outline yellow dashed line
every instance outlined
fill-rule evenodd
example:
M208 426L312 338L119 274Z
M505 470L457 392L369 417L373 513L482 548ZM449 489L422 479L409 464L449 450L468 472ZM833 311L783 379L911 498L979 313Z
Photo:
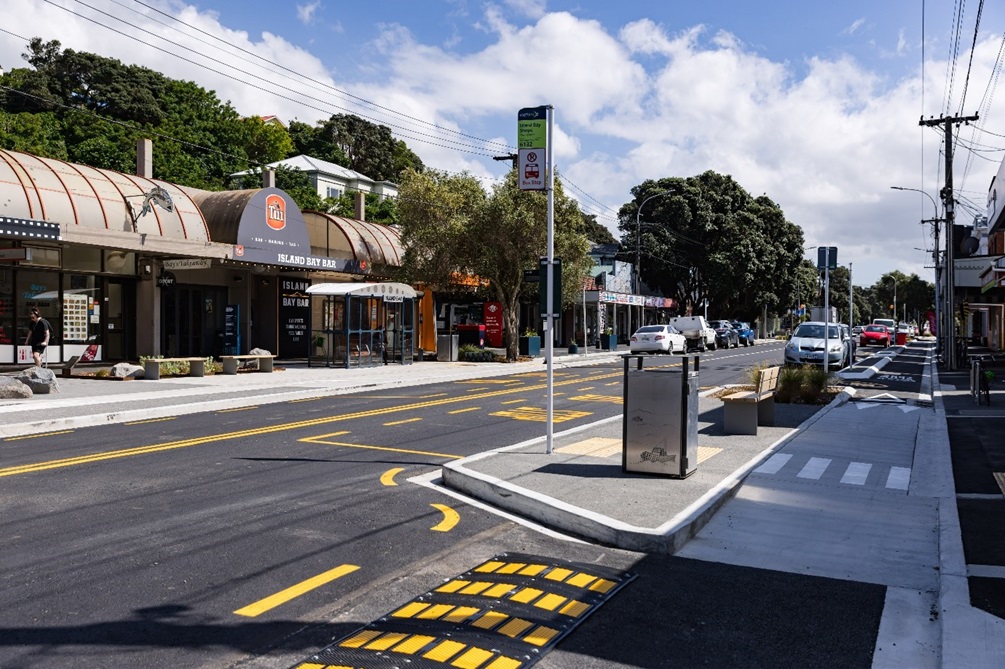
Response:
M415 418L406 419L398 421L387 422L383 423L383 426L393 426L415 422L418 422L424 420L420 417L413 417Z
M178 417L163 417L165 418L146 419L148 420L133 421L122 423L128 426L137 425L174 420Z
M458 414L467 412L480 410L480 407L472 407L468 408L456 410L446 412L451 415Z
M401 453L456 459L463 457L459 455L398 448L356 444L344 442L328 441L324 440L323 437L309 437L298 440L302 442L361 449L366 450L374 450Z
M511 400L500 402L505 405L508 404L513 404L518 403L525 402L528 400L524 399L514 399L516 400Z

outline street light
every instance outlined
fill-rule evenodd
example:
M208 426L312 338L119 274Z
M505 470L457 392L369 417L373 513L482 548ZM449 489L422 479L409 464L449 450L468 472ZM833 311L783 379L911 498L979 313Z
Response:
M636 283L635 288L636 294L641 294L641 280L640 257L640 245L641 227L640 216L642 209L647 202L656 198L672 194L672 191L664 191L650 196L643 200L639 206L637 212L637 226L635 264L636 276Z
M952 317L953 310L951 302L948 309L944 312L941 302L940 287L941 281L939 259L939 222L943 219L939 217L938 207L933 197L924 190L895 186L889 187L895 190L917 192L926 196L932 202L934 213L932 221L934 233L933 259L935 267L935 299L936 321L937 327L943 327L942 333L947 337L946 350L948 356L953 347L952 328L948 323ZM952 287L947 285L946 298L952 300ZM949 317L946 324L942 323L942 313L948 313ZM895 324L899 323L894 313ZM953 231L949 230L946 235L951 235Z

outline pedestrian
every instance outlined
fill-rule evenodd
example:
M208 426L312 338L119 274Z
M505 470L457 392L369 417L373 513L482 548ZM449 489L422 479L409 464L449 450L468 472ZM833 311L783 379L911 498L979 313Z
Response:
M52 331L51 326L47 320L41 317L39 312L36 308L32 308L30 312L31 325L24 344L31 347L35 366L42 366L42 359L49 342Z

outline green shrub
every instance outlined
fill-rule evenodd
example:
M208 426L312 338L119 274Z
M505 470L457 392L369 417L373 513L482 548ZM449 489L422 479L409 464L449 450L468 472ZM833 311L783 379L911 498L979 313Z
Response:
M790 403L795 396L797 395L802 384L802 375L801 368L793 367L783 367L780 372L778 386L776 392L776 401L783 403Z

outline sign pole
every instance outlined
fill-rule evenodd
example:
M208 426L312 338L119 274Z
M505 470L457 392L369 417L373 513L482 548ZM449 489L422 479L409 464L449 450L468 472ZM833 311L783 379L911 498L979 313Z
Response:
M553 373L554 327L555 298L553 289L554 281L554 180L553 153L553 129L554 107L547 105L547 136L546 165L548 182L547 191L547 246L548 264L547 268L548 278L546 331L547 335L546 350L547 372L547 412L546 453L550 455L553 451L554 378Z

